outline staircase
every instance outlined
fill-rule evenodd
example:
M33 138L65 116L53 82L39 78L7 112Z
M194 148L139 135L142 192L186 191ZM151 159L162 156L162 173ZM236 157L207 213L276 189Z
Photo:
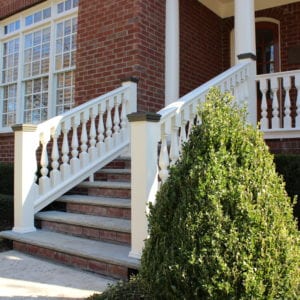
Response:
M17 250L93 272L119 279L126 279L139 268L139 261L129 257L131 238L131 223L130 198L131 194L130 177L130 158L123 157L115 160L94 174L94 181L85 181L73 188L69 193L64 195L45 209L35 215L35 223L37 231L24 234L9 231L0 233L2 237L13 241L13 248Z

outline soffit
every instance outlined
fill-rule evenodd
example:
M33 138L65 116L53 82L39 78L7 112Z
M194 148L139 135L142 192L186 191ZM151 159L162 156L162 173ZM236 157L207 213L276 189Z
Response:
M199 0L199 3L200 2L211 10L218 15L223 18L229 17L234 15L234 0ZM288 4L292 3L299 2L299 0L255 0L255 11L269 8Z

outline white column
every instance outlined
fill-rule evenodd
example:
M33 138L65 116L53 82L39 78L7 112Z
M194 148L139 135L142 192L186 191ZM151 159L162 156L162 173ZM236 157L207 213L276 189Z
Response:
M250 63L249 74L248 89L249 93L248 106L248 121L255 126L257 122L256 86L255 80L256 74L256 57L255 16L255 11L254 0L235 0L235 15L234 19L235 25L235 53L239 61L244 60L248 60Z
M144 246L144 242L148 235L148 223L146 213L148 204L155 201L155 196L158 189L158 168L157 163L158 159L157 154L157 150L159 138L159 125L160 115L148 113L133 113L133 114L127 116L130 122L131 132L131 191L131 249L129 256L139 259L141 258L142 250Z
M166 15L165 38L165 104L167 105L173 102L178 100L179 96L179 72L180 74L179 65L179 59L180 61L179 53L179 0L166 0Z
M235 0L235 52L237 56L243 55L250 54L256 55L255 34L255 19L254 0Z
M12 127L15 133L15 143L14 147L15 151L14 162L14 226L13 231L23 233L35 231L34 222L34 201L37 195L37 187L35 183L35 173L37 170L36 152L39 143L38 134L36 134L36 126L24 124L25 125L16 125Z

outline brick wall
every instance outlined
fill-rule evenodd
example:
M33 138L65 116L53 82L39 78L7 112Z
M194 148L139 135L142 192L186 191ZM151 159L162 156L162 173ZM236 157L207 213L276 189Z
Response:
M283 139L285 140L279 139L274 139L272 140L266 140L266 142L269 147L271 152L275 154L281 153L284 154L300 154L300 139Z
M12 15L16 13L32 6L39 3L46 1L47 0L0 0L0 8L1 6L0 15L0 20L7 17Z
M4 134L0 134L0 162L12 162L14 158L14 138L12 133L6 133Z
M183 95L215 76L223 71L222 60L222 20L216 15L196 0L181 0L180 3L180 87L180 94Z
M138 78L138 111L156 111L163 107L164 101L164 33L165 11L164 1L156 0L149 1L137 0L112 0L108 1L88 0L81 0L79 7L79 16L76 82L76 103L79 104L111 90L119 86L122 79L133 77Z

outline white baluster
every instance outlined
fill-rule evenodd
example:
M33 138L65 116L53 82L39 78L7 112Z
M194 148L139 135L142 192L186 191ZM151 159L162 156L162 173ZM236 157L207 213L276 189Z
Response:
M88 147L87 145L88 139L87 130L87 126L86 126L88 119L88 112L84 111L81 115L81 122L82 126L81 137L81 144L80 149L81 147L81 152L79 156L80 160L81 168L85 167L88 163L89 159L89 156L87 152Z
M79 118L73 117L72 122L72 143L71 141L72 152L71 150L72 157L70 161L72 175L79 171L80 165L80 161L78 157L79 152L78 151L79 144L78 139L77 126L78 128L79 122Z
M283 76L283 86L285 90L285 94L284 109L285 116L284 117L284 121L283 128L288 129L289 129L292 127L291 110L291 105L290 94L289 94L291 87L291 80L289 76L285 76L284 78Z
M99 106L99 112L98 129L98 141L97 145L98 153L99 156L103 155L105 153L105 149L104 136L105 130L103 116L105 112L105 103L101 103Z
M171 140L170 153L171 165L174 165L178 159L179 157L179 143L178 130L178 126L174 116L173 116L171 131Z
M96 130L95 119L98 113L97 108L97 106L95 106L90 109L90 118L91 120L89 138L90 136L90 146L88 151L89 153L89 157L90 161L94 161L95 160L97 156L96 141Z
M296 111L295 124L295 128L300 128L300 75L299 73L295 75L295 86L297 90L296 107Z
M169 168L169 157L167 145L167 137L165 133L165 130L166 129L162 128L161 137L161 146L159 160L159 168L160 166L159 176L163 184L165 182L169 175L168 166Z
M110 151L112 146L112 120L111 111L113 107L113 100L111 99L110 98L107 102L107 111L106 128L106 136L105 141L106 147L106 151Z
M117 145L119 144L120 140L120 120L119 107L121 103L121 100L119 96L116 96L114 100L114 131L113 136L114 144Z
M127 102L125 96L124 98L124 94L122 94L122 98L121 117L121 133L122 141L124 141L128 133L127 132L128 123L127 118Z
M62 164L60 167L62 178L62 180L65 180L69 178L71 169L70 170L69 159L69 150L68 133L70 129L70 125L68 120L62 124L63 139L62 150Z
M271 89L273 97L272 106L272 120L271 127L273 129L279 129L280 127L280 119L279 104L277 94L279 87L278 82L278 78L276 77L272 77L270 82L271 84Z
M268 128L267 109L267 103L266 94L268 90L267 80L265 79L260 79L260 90L262 94L261 112L261 130L269 129Z
M49 139L48 134L44 133L40 135L42 136L41 137L40 139L42 146L42 150L40 163L41 167L40 174L41 172L41 176L39 179L40 194L44 194L45 193L49 190L50 186L50 181L48 176L47 176L49 171L48 168L48 162L49 162L48 158L47 147Z
M58 127L56 130L54 129L53 128L51 134L53 142L52 151L51 155L52 163L51 162L52 169L50 173L51 183L52 187L55 187L60 181L60 173L58 169L59 165L58 158L59 160L58 142L58 138L60 134L60 130Z

